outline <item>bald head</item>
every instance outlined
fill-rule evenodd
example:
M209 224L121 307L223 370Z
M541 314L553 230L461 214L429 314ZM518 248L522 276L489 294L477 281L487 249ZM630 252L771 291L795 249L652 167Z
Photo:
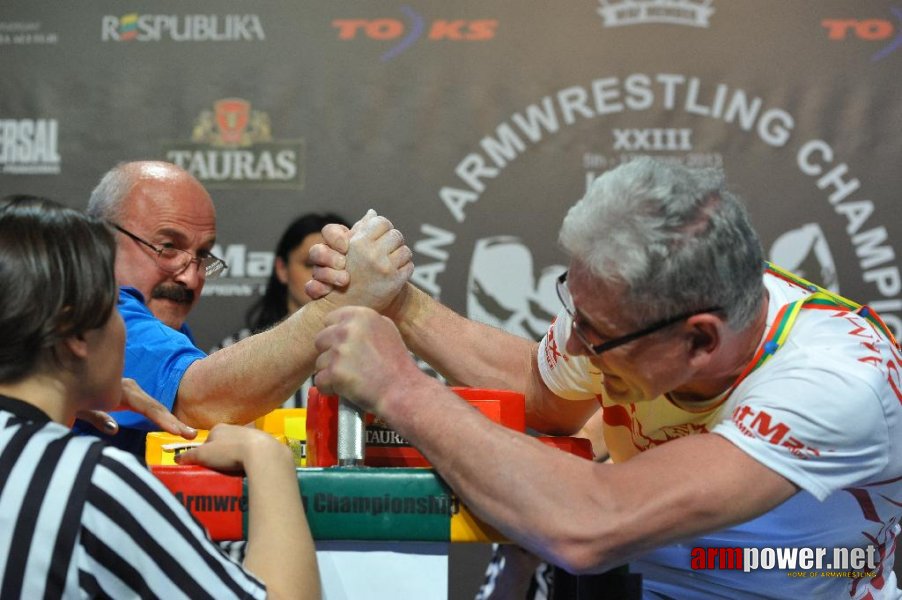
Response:
M117 223L127 204L134 198L131 193L134 187L140 183L151 184L157 183L164 187L182 182L192 184L204 192L202 194L212 206L212 202L201 184L189 173L175 164L162 161L135 161L120 163L105 174L91 194L86 211L91 215Z
M174 164L160 161L139 161L119 164L106 174L92 193L87 212L118 225L156 248L173 247L196 256L207 256L215 242L216 232L215 208L209 195L200 182L188 172ZM121 233L117 237L116 277L119 285L137 288L144 296L148 307L160 320L174 328L180 327L199 298L204 284L204 272L193 262L180 273L169 273L160 268L157 253L147 245Z

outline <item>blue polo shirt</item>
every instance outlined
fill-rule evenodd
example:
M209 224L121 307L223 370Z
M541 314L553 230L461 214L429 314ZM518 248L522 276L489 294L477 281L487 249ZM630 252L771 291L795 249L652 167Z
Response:
M166 406L171 411L174 405L180 382L186 370L195 361L207 355L196 346L189 328L184 323L179 330L173 329L156 318L146 305L143 295L136 289L129 287L120 287L118 307L126 328L126 338L124 376L135 380L143 390ZM147 431L159 430L159 427L141 415L131 411L115 411L110 413L120 426L120 432L114 436L102 435L93 428L82 423L76 423L76 431L98 435L114 445L131 451L143 459L143 439Z

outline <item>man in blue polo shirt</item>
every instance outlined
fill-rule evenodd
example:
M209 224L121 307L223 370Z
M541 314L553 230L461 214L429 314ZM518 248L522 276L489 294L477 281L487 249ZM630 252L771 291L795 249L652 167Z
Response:
M220 422L247 423L276 408L311 375L316 355L312 340L321 327L324 316L339 305L364 303L365 299L349 294L311 302L273 328L209 355L197 348L185 321L199 299L206 280L216 277L228 267L211 253L216 239L216 212L210 195L192 175L170 162L144 161L119 164L105 175L91 195L87 211L108 221L117 233L116 279L120 286L119 307L127 328L125 376L136 380L140 386L191 427L207 429ZM411 254L399 232L387 220L373 213L355 233L371 240L392 258L383 273L372 273L400 288L412 272ZM113 412L121 431L107 441L143 457L146 432L159 428L142 416L131 412ZM353 276L368 279L370 275L361 271ZM348 268L353 270L355 261L349 256ZM367 296L371 295L366 286L360 286ZM374 281L374 287L384 287L384 283Z

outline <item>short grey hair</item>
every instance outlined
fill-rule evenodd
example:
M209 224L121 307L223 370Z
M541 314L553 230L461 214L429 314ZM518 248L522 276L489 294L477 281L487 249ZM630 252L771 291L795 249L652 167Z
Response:
M129 163L122 162L118 164L106 173L92 192L89 201L86 211L89 215L104 220L118 223L121 219L124 209L123 204L125 199L137 180L137 176L129 167Z
M732 328L741 329L751 322L762 303L764 259L760 241L739 198L726 189L723 170L711 168L697 169L642 156L603 174L593 182L585 196L567 212L558 239L565 250L601 280L624 286L637 326L687 312L718 306L723 309Z

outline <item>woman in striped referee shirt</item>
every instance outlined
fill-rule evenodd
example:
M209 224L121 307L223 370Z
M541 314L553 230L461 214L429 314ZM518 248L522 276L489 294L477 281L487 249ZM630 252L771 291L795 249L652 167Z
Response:
M301 503L293 461L289 450L267 434L248 428L223 425L213 428L206 444L184 454L183 462L248 475L250 513L247 556L241 565L227 558L168 490L132 456L107 446L95 437L71 435L69 428L77 413L89 410L109 411L120 405L125 331L116 306L113 238L103 223L46 199L22 197L0 201L0 598L155 597L163 598L320 597L315 551Z

